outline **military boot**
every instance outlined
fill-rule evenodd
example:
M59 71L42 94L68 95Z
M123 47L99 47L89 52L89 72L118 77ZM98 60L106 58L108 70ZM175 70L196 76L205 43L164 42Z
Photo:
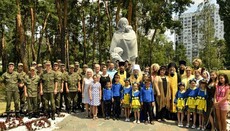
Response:
M7 113L7 117L6 122L9 122L10 120L10 113Z
M15 118L20 118L21 117L20 112L16 112L15 116L17 117Z
M51 119L54 120L55 120L55 111L52 111L51 115Z

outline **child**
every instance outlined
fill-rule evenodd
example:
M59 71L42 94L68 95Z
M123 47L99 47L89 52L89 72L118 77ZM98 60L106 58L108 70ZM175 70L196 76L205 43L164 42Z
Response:
M131 120L129 119L130 113L130 100L132 89L130 85L130 82L128 78L127 80L126 78L125 83L123 90L122 100L123 106L125 110L125 117L126 117L125 121L128 122Z
M151 88L151 81L149 78L147 81L146 79L145 85L141 90L140 99L142 107L143 105L143 109L145 124L149 123L148 122L148 114L150 119L150 124L154 124L153 121L153 106L155 105L154 94L153 88Z
M187 109L188 107L187 112L187 122L186 126L188 129L189 125L190 117L190 113L193 113L193 124L192 128L195 129L196 127L196 107L195 103L196 99L199 89L199 88L196 87L196 79L192 79L189 81L190 87L186 92L187 99L186 103Z
M117 121L120 117L120 109L121 111L120 106L121 96L121 92L123 89L123 88L119 81L120 81L120 77L119 75L115 75L115 82L116 83L112 84L113 100L112 98L113 104L113 113L114 117L113 120L117 119Z
M179 88L178 92L176 93L176 97L174 101L175 105L176 103L177 111L178 125L179 127L183 127L184 112L185 106L185 95L186 93L185 88L185 84L182 82L178 84Z
M198 130L205 130L204 127L204 113L205 113L207 108L206 103L207 92L206 91L207 86L207 82L204 78L202 81L201 79L199 86L200 84L200 86L197 97L196 102L197 108L197 112L199 115L199 125Z
M111 109L112 101L113 93L111 87L111 83L109 80L106 84L105 88L103 90L103 100L104 104L105 118L107 120L109 120L111 115Z
M214 105L216 110L216 114L218 123L219 131L224 131L228 130L226 128L227 125L226 120L228 109L228 103L229 87L229 82L228 78L226 74L219 74L218 79L219 82L218 83L216 87L216 90L214 98Z
M98 106L100 105L101 95L102 94L101 91L101 84L98 82L100 77L101 76L95 75L93 76L93 80L94 80L92 84L90 85L89 89L90 105L92 106L91 110L92 108L93 118L94 120L98 118L97 115L97 111L98 113L97 109L97 105Z
M135 83L133 85L132 95L131 104L132 109L134 112L134 114L135 118L134 123L140 124L140 91L138 89L138 85L139 84Z

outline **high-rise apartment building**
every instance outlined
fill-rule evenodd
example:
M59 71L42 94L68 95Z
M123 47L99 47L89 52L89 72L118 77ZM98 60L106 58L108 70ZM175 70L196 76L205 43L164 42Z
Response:
M196 17L199 15L200 11L198 10L195 12L189 13L185 13L176 18L180 20L182 24L182 29L180 33L181 34L176 34L175 38L175 42L184 44L184 45L186 48L186 54L189 61L191 62L193 58L198 57L199 57L199 49L201 48L201 44L200 42L202 35L200 31L199 22L198 18ZM214 37L218 39L224 39L224 28L223 21L220 20L219 12L219 8L216 4L212 16L213 19L215 32Z

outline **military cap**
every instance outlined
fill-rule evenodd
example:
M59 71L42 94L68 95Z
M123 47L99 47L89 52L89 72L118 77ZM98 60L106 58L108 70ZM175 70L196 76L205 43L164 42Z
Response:
M14 65L14 63L13 62L9 62L8 66L9 65Z
M42 67L42 64L38 64L38 67Z
M74 65L72 64L68 67L70 68L74 68Z
M46 61L46 65L51 65L51 62L50 61Z
M84 63L83 68L88 68L88 66L89 65L85 64Z
M65 66L65 64L63 63L59 64L62 66Z
M56 61L60 63L62 61L60 59L56 59L58 60Z
M77 61L76 60L75 65L79 65L79 62Z
M46 64L47 61L45 60L44 59L43 64Z
M101 65L105 65L105 62L102 62Z
M36 65L37 64L34 60L32 63L32 65Z
M30 67L30 70L35 70L35 67Z
M23 66L23 63L18 63L18 66Z
M54 65L58 65L58 63L56 62L54 62Z

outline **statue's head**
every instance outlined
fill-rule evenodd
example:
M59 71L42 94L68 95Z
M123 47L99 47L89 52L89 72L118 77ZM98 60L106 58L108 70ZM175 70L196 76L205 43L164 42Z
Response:
M119 30L124 31L125 31L126 28L129 24L128 20L124 17L122 17L118 22L117 26Z

